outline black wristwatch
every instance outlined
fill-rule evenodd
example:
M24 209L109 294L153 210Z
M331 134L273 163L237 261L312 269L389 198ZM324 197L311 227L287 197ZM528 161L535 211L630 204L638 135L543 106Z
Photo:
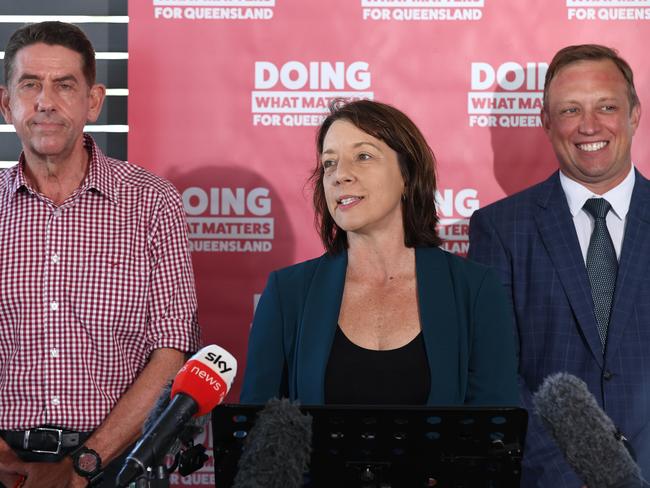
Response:
M88 479L88 487L96 486L100 483L103 476L101 458L97 452L83 445L82 445L70 454L73 461L73 467L76 473L84 478Z

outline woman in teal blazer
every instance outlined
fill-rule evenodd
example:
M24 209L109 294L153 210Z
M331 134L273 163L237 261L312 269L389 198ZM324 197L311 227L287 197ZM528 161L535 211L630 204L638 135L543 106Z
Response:
M361 403L353 392L350 402L336 390L353 380L353 389L369 389L365 383L386 386L381 401L397 404L412 403L411 389L417 390L418 403L433 405L518 405L513 331L504 290L493 271L437 248L440 243L436 230L434 156L419 130L403 113L387 105L366 100L331 106L331 113L321 126L317 139L319 162L313 176L315 209L322 239L328 252L321 257L272 272L258 305L251 330L241 403L263 403L273 397L286 397L308 404L341 403ZM355 355L377 361L360 372L349 366L347 355ZM400 367L401 378L391 378L392 369ZM403 368L415 356L422 358ZM381 358L400 358L397 363ZM418 339L423 347L412 346Z

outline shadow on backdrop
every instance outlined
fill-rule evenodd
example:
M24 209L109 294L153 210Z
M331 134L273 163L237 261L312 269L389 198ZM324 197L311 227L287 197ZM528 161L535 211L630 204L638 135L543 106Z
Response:
M518 192L544 180L558 168L556 156L540 122L540 126L521 127L522 117L526 117L525 122L531 122L539 119L539 112L534 115L514 116L495 113L490 114L499 122L496 127L490 127L494 174L499 185L508 196ZM496 93L508 93L499 84ZM508 73L514 77L516 73Z
M293 263L295 258L295 238L287 212L274 187L260 174L235 166L200 167L189 172L171 172L165 176L173 182L183 197L185 210L187 214L199 309L199 319L204 344L216 343L232 353L238 361L237 377L227 401L236 402L239 396L244 370L248 335L256 302L265 285L270 271Z

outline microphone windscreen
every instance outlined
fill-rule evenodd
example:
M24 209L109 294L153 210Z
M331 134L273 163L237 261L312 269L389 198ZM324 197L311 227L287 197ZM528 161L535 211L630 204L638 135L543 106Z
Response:
M300 488L303 484L303 477L309 464L311 451L312 423L311 416L303 414L297 405L286 399L271 399L259 413L255 423L245 441L243 451L238 464L238 471L232 488Z
M638 480L640 486L640 470L623 443L617 435L617 430L612 421L599 406L583 380L566 373L558 373L546 378L532 399L538 413L565 456L566 460L588 487L593 488L599 487L604 488L618 486L624 480ZM624 486L637 486L632 484Z

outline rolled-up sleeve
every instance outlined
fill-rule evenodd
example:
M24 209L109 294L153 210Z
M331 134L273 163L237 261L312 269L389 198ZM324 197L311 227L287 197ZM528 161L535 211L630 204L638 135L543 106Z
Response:
M180 195L170 184L168 190L162 197L151 223L149 241L151 269L150 275L148 309L148 323L147 338L149 353L158 348L173 348L185 352L194 352L200 347L200 332L197 319L197 302L194 276L189 248L186 219Z

